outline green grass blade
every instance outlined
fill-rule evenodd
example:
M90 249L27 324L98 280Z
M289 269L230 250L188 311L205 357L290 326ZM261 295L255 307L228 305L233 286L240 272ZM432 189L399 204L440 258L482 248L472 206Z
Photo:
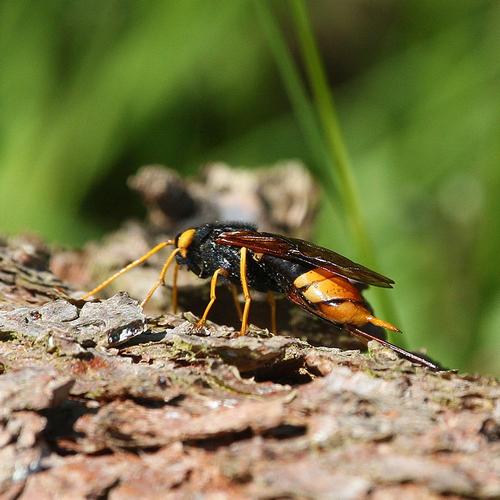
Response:
M299 73L290 53L277 22L271 11L269 3L265 1L255 0L255 5L257 13L275 60L299 126L307 144L315 159L314 173L325 183L327 192L338 191L335 177L328 165L330 161L327 150L320 132L318 121L302 82Z
M256 0L255 4L283 81L299 123L307 136L309 145L323 161L318 162L319 178L328 182L327 187L336 186L341 194L348 223L352 230L354 238L364 262L376 268L376 260L369 236L365 226L355 180L332 97L327 82L304 3L299 0L293 0L292 5L292 12L314 98L316 108L326 143L322 139L319 125L311 109L307 95L295 64L283 36L267 3ZM395 307L385 293L377 293L377 298L381 305L384 317L397 323ZM326 148L327 159L324 158Z
M351 164L337 115L334 103L315 41L306 7L302 0L293 0L291 5L293 18L309 80L313 94L316 110L320 119L328 150L333 161L329 163L337 170L334 174L338 178L347 215L357 244L361 251L364 258L372 265L375 260L368 235L364 225L359 196Z

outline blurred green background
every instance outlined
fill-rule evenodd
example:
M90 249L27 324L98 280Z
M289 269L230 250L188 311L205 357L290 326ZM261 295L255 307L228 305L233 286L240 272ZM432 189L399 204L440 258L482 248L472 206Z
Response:
M142 212L138 202L128 192L124 180L142 164L159 162L179 169L183 174L194 174L201 163L221 159L236 165L258 166L283 158L302 157L325 187L337 172L303 130L308 115L292 104L280 68L279 44L268 29L272 24L280 30L305 83L306 77L290 1L212 0L45 0L0 1L0 232L36 231L50 241L76 246L117 226L123 219ZM316 1L305 2L334 97L369 238L376 253L377 269L397 280L396 290L388 292L410 348L424 347L447 366L493 374L500 374L500 178L500 2L475 0L354 0ZM328 187L316 231L316 240L360 260L364 254L347 227L349 215L338 191Z

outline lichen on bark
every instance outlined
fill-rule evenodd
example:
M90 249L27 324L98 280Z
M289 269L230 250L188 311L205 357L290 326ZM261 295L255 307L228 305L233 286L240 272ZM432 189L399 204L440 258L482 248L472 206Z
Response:
M47 271L29 267L29 258L19 264L6 247L0 249L0 293L3 301L0 316L0 494L4 498L158 497L173 492L180 496L216 494L224 498L436 498L441 496L494 498L500 495L499 389L497 380L446 372L434 373L410 363L377 345L370 345L368 354L353 350L314 346L299 338L275 335L254 326L246 337L237 337L231 327L210 323L202 330L195 329L193 314L145 316L136 301L121 293L106 300L86 304L72 298L71 286L59 282ZM130 342L114 346L113 337L132 328L136 330Z
M195 329L196 315L201 313L209 295L207 284L188 274L180 275L180 301L185 313L168 313L169 287L164 287L146 312L133 297L141 298L157 277L162 257L126 276L101 299L86 303L78 299L79 292L139 256L160 240L202 217L224 218L236 200L256 213L268 231L281 227L302 238L314 211L314 186L297 165L284 165L251 178L248 171L234 171L218 164L206 170L204 181L185 180L157 167L145 169L132 183L148 205L150 225L127 224L98 243L89 243L82 251L49 250L39 239L19 238L0 244L0 497L9 499L90 498L163 498L168 497L369 499L414 498L498 498L500 494L500 392L498 380L446 371L436 373L410 363L377 344L369 344L367 353L357 349L361 346L329 324L316 320L281 301L278 309L281 335L269 334L267 304L254 295L250 333L242 338L235 335L238 320L230 294L218 289L216 306L205 329ZM172 192L191 201L183 211L172 209ZM276 177L286 179L279 186L288 201L271 190ZM293 191L303 185L305 192Z

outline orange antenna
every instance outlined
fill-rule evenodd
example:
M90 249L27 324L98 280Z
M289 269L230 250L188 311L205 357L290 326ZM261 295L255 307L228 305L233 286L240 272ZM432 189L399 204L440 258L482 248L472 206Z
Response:
M152 256L167 246L171 245L175 245L174 240L169 240L160 243L154 247L145 254L139 258L135 260L117 272L81 297L82 300L86 300L88 299L106 287L119 277L134 268L142 264Z

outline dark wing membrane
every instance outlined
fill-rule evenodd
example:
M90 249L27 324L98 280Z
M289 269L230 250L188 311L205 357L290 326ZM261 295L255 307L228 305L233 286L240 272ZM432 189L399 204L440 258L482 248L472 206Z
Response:
M391 288L394 281L346 258L330 250L300 239L288 238L270 233L245 230L243 231L222 232L216 240L216 243L229 246L244 247L255 252L276 256L284 259L318 267L354 281L380 287Z

